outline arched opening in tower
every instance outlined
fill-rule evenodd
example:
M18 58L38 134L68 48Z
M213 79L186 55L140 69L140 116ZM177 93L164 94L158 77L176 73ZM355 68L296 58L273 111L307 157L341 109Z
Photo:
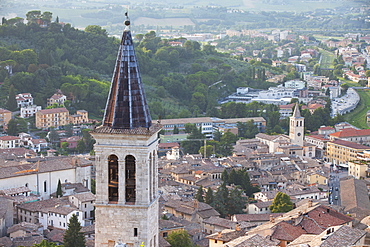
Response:
M126 202L132 202L134 203L136 199L136 164L135 157L131 155L127 155L125 159L125 174L126 178L125 179L125 186Z
M108 182L109 190L109 201L112 202L117 202L119 197L118 188L119 175L118 168L118 160L117 156L113 155L110 155L108 159L109 165L108 163L109 178Z

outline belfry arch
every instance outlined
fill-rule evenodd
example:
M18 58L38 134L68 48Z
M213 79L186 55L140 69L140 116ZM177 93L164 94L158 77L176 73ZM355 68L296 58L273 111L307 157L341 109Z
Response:
M136 197L136 162L135 157L131 155L127 155L125 158L125 201L128 202L135 203Z
M109 201L112 202L118 202L119 196L119 183L118 185L119 179L119 174L118 157L114 155L110 155L108 158L108 169L109 175L108 173Z

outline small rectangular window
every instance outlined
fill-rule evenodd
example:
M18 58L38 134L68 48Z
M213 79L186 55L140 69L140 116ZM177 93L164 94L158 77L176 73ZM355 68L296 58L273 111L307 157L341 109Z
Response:
M138 235L138 228L134 228L134 237L137 237Z

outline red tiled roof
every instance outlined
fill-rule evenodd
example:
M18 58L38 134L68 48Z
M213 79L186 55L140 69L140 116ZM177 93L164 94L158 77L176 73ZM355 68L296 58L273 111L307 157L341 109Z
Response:
M279 105L279 108L282 109L291 109L296 105L293 103L291 104L283 105Z
M348 141L341 140L337 139L338 140L331 141L327 143L335 143L333 144L344 146L355 149L361 149L365 150L370 149L368 146L363 145Z
M327 228L331 226L342 225L346 223L350 222L354 219L338 212L326 206L322 205L320 205L320 206L309 212L307 215L316 222L316 223L325 228Z
M0 140L3 141L8 141L20 139L19 137L13 136L2 136L1 138L0 136Z
M341 138L351 137L360 136L369 136L370 134L370 129L363 129L357 130L353 128L347 128L340 131L330 134L330 136Z
M50 109L46 109L38 111L38 113L45 114L49 114L58 113L67 112L69 111L65 108L54 108Z
M281 222L280 222L274 226L274 231L271 237L275 239L288 241L292 241L297 238L303 234L307 234L307 232L300 226L294 226L288 223L288 222L283 221Z
M11 113L11 111L4 109L0 108L0 113Z
M335 130L335 128L328 126L324 126L326 127L320 127L319 130Z
M160 143L158 144L158 148L166 148L179 147L179 144L175 142L171 142L173 143Z
M306 136L305 138L309 137L315 139L323 141L329 141L329 139L324 137L323 135L308 135L310 136Z

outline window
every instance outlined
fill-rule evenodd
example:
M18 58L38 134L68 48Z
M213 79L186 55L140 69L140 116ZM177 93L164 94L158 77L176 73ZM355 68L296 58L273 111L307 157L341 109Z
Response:
M126 202L135 202L136 200L136 164L135 157L131 155L127 155L125 159L125 184L126 194L125 196Z
M165 239L168 235L168 233L167 232L163 232L163 236Z
M44 184L44 192L47 192L47 181L45 179Z
M114 155L110 155L108 159L108 173L109 171L108 177L109 197L109 201L118 201L119 196L118 189L118 173L119 175L118 168L118 157Z
M137 237L138 235L138 228L134 228L134 237Z

